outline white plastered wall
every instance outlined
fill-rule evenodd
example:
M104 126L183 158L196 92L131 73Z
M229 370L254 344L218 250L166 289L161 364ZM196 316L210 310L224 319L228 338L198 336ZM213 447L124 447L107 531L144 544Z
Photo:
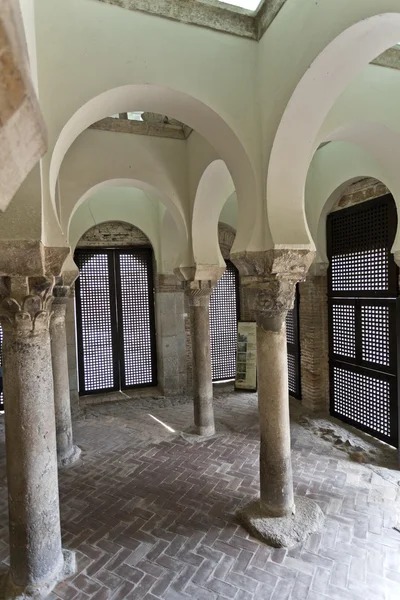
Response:
M315 154L308 173L306 187L306 212L309 228L317 249L316 262L327 263L326 246L326 217L339 197L352 182L363 177L372 177L381 181L390 188L390 181L384 168L365 150L359 146L344 142L332 142L318 150Z
M328 114L318 134L317 140L319 144L331 140L336 141L318 150L314 156L308 175L306 190L306 208L308 224L319 253L325 252L325 220L332 204L342 190L344 182L349 181L354 177L370 176L380 180L388 187L393 195L399 212L400 208L400 171L398 167L398 149L400 145L400 114L398 108L398 100L400 92L400 71L373 65L368 65L343 92ZM399 252L400 240L399 231L391 251ZM317 180L319 199L312 190ZM316 223L321 233L317 234Z
M400 26L396 21L400 8L397 0L344 0L311 2L307 0L288 0L259 43L88 0L42 0L35 4L36 31L40 96L49 131L50 151L43 162L44 231L47 243L57 245L63 241L51 207L51 194L54 202L57 176L65 151L84 127L101 117L124 110L150 110L181 119L201 133L225 162L234 180L239 206L237 249L257 249L270 246L264 186L271 149L279 125L279 138L272 177L273 184L268 190L269 217L274 224L274 243L281 244L309 245L310 241L304 216L304 189L307 170L314 151L316 132L335 98L358 71L375 56L399 39ZM301 115L290 98L295 89L306 114ZM356 30L343 32L358 23ZM55 153L51 152L61 133ZM54 103L54 90L57 90L58 101ZM48 185L51 158L51 181ZM315 106L322 110L316 115ZM334 46L325 49L334 40Z
M305 182L310 161L317 146L316 138L320 127L336 99L357 74L375 57L400 39L400 5L394 0L355 0L351 2L323 0L314 4L305 0L288 0L260 43L261 50L259 64L261 82L260 93L260 103L268 107L263 114L263 140L265 151L265 163L268 167L267 193L269 222L274 243L278 247L292 244L297 247L312 247L304 212L304 196ZM288 52L289 45L294 51Z
M132 86L111 99L102 98L79 114L85 125L107 115L128 110L147 110L164 114L180 119L205 136L220 153L235 173L238 195L251 197L253 205L260 204L261 181L255 99L257 42L174 22L88 0L43 0L35 6L40 96L49 132L50 151L44 162L44 228L48 243L58 245L61 239L54 224L49 195L54 192L59 160L55 160L50 191L48 184L48 176L52 150L63 127L83 105L97 96L114 88ZM67 146L82 129L79 125L69 128ZM249 208L243 214L243 222L249 222L254 216ZM58 148L61 159L66 147L61 144ZM55 88L60 101L54 102Z

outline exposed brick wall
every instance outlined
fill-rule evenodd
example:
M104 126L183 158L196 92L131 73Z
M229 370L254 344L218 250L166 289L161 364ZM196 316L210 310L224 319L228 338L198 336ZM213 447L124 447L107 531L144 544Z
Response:
M112 221L96 225L87 231L78 242L77 247L105 247L148 246L152 246L149 238L138 228L128 223L117 221Z
M331 213L346 208L390 193L386 186L378 180L371 178L363 178L363 179L349 186L341 197L337 201L332 209Z
M314 411L329 411L329 380L328 357L328 314L327 291L327 275L309 275L305 281L299 284L300 301L299 308L300 341L301 355L301 378L302 400L303 405Z

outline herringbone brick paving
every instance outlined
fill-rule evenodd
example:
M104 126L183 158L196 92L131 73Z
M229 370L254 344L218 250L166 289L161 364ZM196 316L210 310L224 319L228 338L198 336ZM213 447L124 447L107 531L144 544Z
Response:
M310 537L306 543L291 550L272 549L251 538L235 520L235 510L258 492L258 451L256 396L231 395L216 399L218 425L223 428L223 434L197 444L171 433L164 441L144 445L120 424L124 409L114 425L102 428L102 417L79 421L76 426L76 438L84 449L83 459L78 465L60 474L60 488L64 547L77 549L79 571L76 576L58 586L49 599L74 600L176 600L180 599L217 600L227 599L242 600L334 600L400 600L400 533L393 528L397 522L400 489L363 465L352 463L326 443L297 424L293 424L293 463L296 493L315 499L326 514L325 530ZM0 501L0 560L7 564L7 528L6 485L2 477ZM157 417L173 423L174 413L191 418L191 407L157 410Z

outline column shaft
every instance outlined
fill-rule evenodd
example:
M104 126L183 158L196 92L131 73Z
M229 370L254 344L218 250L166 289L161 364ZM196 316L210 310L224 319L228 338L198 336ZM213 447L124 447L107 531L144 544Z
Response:
M210 341L209 302L209 295L194 299L191 310L192 328L193 370L194 415L194 420L197 431L200 435L213 435L215 431L213 404L213 392Z
M284 319L273 319L275 327L271 327L270 319L259 316L257 322L258 397L260 422L260 492L261 508L269 515L275 517L285 516L294 513L294 502L291 461L290 427L288 389L286 328Z
M67 346L65 323L66 305L67 298L55 298L53 305L53 312L50 324L50 330L53 376L57 449L59 467L69 466L75 462L79 457L80 453L80 449L73 444L73 435L71 414Z
M26 590L52 586L59 577L63 567L63 558L61 543L54 406L49 327L41 322L40 327L27 328L20 326L16 324L4 326L3 360L7 469L10 529L10 564L9 597L26 597L13 594L12 590L20 588ZM21 326L26 316L26 312L21 314Z

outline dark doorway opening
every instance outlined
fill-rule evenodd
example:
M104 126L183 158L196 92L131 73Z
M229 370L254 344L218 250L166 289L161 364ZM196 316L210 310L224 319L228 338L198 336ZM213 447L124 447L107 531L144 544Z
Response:
M147 248L123 249L78 249L75 253L75 261L81 274L76 284L76 299L79 389L80 395L157 385L155 327L152 258L152 250Z
M300 359L300 347L299 324L299 305L300 299L299 288L297 284L296 289L294 307L287 313L286 322L287 353L288 363L288 383L290 395L298 399L301 399L301 382Z
M393 244L397 228L397 215L395 203L391 195L387 195L331 214L327 218L327 245L330 264L328 272L330 390L330 411L332 415L394 446L398 446L398 410L397 319L398 270L390 251Z
M232 262L228 260L226 262L226 269L213 291L210 300L210 336L211 348L212 376L214 382L235 379L236 373L237 324L240 317L239 284L239 275L238 271Z

